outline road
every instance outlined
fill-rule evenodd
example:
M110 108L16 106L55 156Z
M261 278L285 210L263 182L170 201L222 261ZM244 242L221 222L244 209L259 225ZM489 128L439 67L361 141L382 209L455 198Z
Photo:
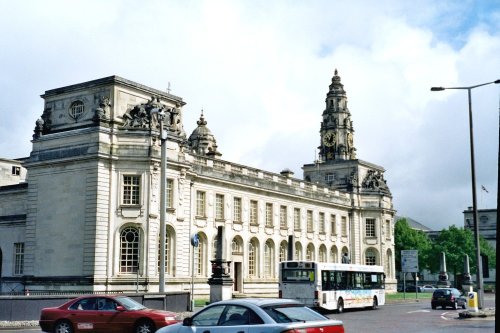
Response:
M335 318L343 321L346 333L355 332L411 333L415 332L422 333L484 333L495 332L495 317L479 318L459 319L458 313L464 310L440 309L432 310L430 304L430 300L421 300L418 302L395 304L389 304L382 306L375 310L355 310L347 311L341 314L327 314L328 317ZM485 297L485 308L494 307L494 295L489 295Z
M362 332L377 333L424 333L491 333L495 332L495 317L462 319L458 319L458 313L464 310L440 309L432 310L430 304L430 300L426 299L415 302L396 304L389 304L382 306L375 310L352 310L339 314L334 313L326 314L328 317L343 320L346 333ZM38 328L32 328L0 330L0 333L41 333L42 331ZM485 308L494 307L494 295L485 295Z

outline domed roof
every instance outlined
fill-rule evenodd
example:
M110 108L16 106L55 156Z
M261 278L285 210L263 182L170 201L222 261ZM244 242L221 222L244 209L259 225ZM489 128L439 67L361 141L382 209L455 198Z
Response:
M188 139L188 144L191 151L196 154L202 155L206 155L212 157L219 158L222 154L217 151L217 146L215 137L207 126L207 122L203 115L203 110L202 110L200 118L197 122L198 126L191 134Z

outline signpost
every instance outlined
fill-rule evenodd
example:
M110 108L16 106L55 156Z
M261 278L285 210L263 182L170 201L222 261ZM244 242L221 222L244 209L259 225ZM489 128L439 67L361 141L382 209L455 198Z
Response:
M415 286L416 298L418 298L417 279L418 281L418 250L401 250L401 263L403 275L403 291L406 296L406 273L415 273Z

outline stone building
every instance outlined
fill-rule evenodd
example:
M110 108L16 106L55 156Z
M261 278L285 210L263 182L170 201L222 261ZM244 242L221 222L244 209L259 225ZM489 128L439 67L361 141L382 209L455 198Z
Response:
M70 291L143 291L154 292L159 290L160 172L161 153L158 111L165 112L164 125L167 132L165 275L166 291L190 290L194 280L195 296L203 297L209 293L207 281L211 274L210 260L215 256L217 226L224 226L227 246L224 250L230 263L230 274L234 281L233 292L257 295L277 295L278 262L287 258L288 236L294 236L294 259L340 262L342 255L347 254L352 262L384 265L388 290L395 290L393 216L392 198L384 178L382 167L357 159L353 140L354 130L347 105L347 97L336 71L327 95L320 131L320 160L303 166L304 180L295 178L289 170L275 173L223 160L216 141L202 113L194 131L188 136L184 130L182 98L115 76L46 91L43 95L44 110L34 129L32 153L21 162L29 178L0 187L0 264L1 292L21 292L25 290ZM199 247L193 247L189 241L194 233L199 235Z

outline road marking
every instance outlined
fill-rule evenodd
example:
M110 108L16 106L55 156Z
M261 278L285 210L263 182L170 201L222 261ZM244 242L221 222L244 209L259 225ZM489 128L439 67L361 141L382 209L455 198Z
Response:
M422 312L426 313L431 311L428 310L414 310L416 311L411 311L406 313L414 313Z

